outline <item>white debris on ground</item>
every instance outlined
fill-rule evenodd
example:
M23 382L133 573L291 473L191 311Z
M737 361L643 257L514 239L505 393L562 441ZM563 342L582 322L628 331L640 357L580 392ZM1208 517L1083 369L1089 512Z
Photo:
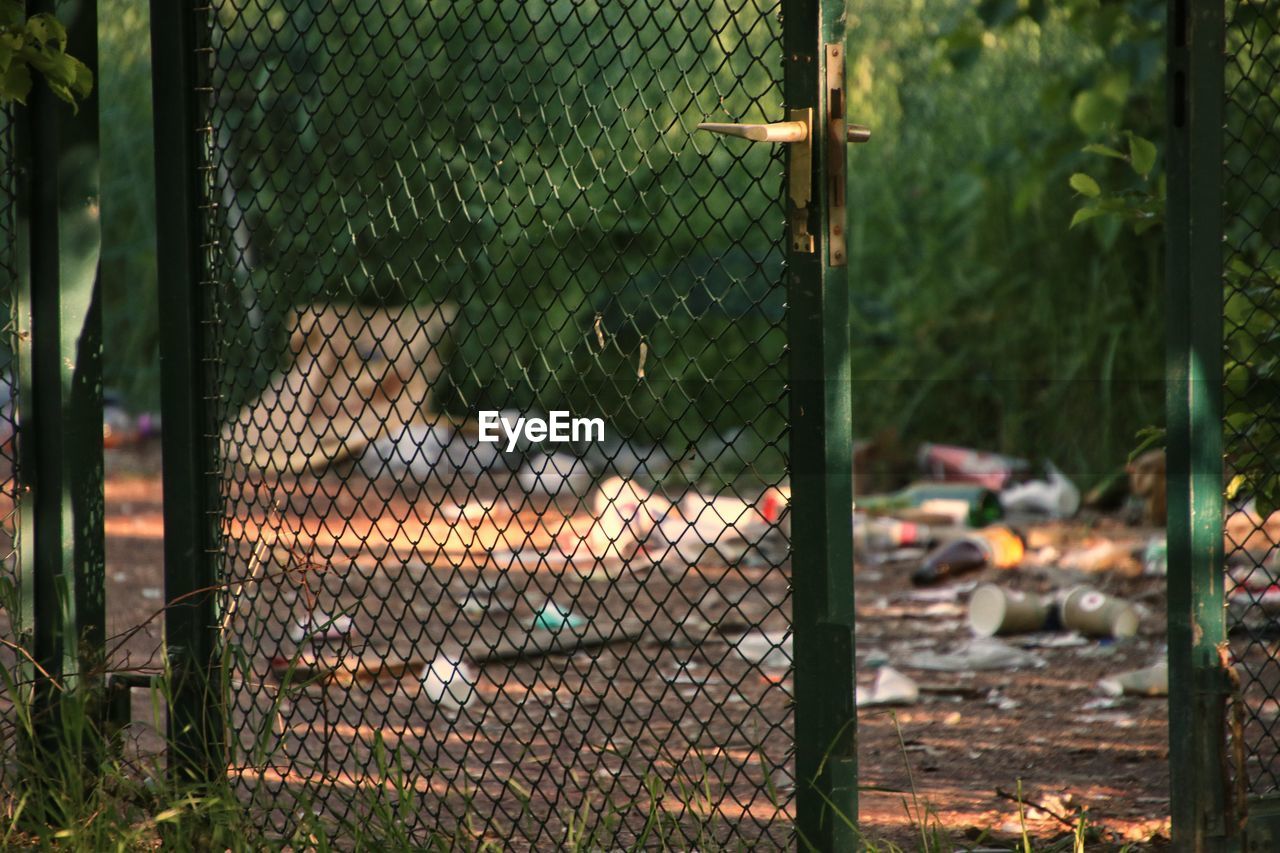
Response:
M479 678L475 667L441 652L424 667L421 677L422 692L427 699L449 713L457 713L477 698L476 686Z
M861 707L896 705L913 705L919 701L920 693L919 685L912 679L892 667L882 666L877 668L875 682L870 687L858 686L856 692L856 704Z
M316 611L309 616L304 616L291 622L287 629L287 633L290 639L297 643L309 642L322 642L341 639L349 635L353 624L351 618L345 615L330 616L320 611Z

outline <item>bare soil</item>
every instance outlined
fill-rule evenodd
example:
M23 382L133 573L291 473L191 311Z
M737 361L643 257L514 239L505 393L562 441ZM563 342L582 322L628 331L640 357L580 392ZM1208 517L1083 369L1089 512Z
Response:
M527 846L547 848L584 804L598 816L619 812L618 840L634 837L654 801L690 847L715 839L773 848L789 844L794 785L790 772L791 682L766 661L750 660L736 645L752 623L778 635L787 627L788 568L765 546L735 564L692 568L662 560L640 571L575 573L570 562L521 558L522 548L544 552L557 531L517 513L497 526L523 535L503 548L479 524L463 547L411 498L392 492L313 491L297 512L300 548L319 569L303 588L279 565L271 581L242 586L230 630L250 661L237 686L234 721L243 748L267 730L278 748L266 765L246 760L231 771L268 809L267 827L284 825L307 798L328 796L331 815L366 820L368 791L412 787L428 819L472 824L493 839L533 834ZM967 639L963 594L922 600L908 582L911 563L857 566L859 682L873 681L872 661L886 661L921 683L923 700L911 707L860 711L861 824L868 835L915 847L917 818L935 821L959 840L1006 841L1019 830L1019 789L1027 828L1039 839L1057 838L1082 807L1108 847L1127 841L1160 846L1168 833L1167 707L1164 698L1106 700L1095 686L1100 677L1148 665L1164 654L1164 580L1107 573L1084 577L1049 566L968 576L1046 592L1082 580L1145 607L1142 633L1135 640L1045 647L1055 636L1027 637L1042 665L1024 669L963 673L928 672L908 666L913 651L947 651ZM157 449L151 446L108 452L107 517L109 635L125 635L116 664L157 669L163 531ZM353 614L354 637L314 655L348 661L377 657L407 664L403 669L324 671L305 684L295 671L281 676L280 658L297 665L305 651L286 636L300 605ZM566 653L485 660L496 649L528 642L530 620L547 599L572 602L574 613L616 642ZM474 701L456 715L424 699L418 668L442 653L479 660ZM254 495L243 500L231 570L242 581L253 573L252 543L271 519L270 501ZM1032 541L1060 551L1091 537L1142 535L1104 520L1048 529ZM378 764L378 742L399 749L408 782ZM150 703L135 690L134 719L150 720ZM477 614L465 599L475 591L496 606ZM141 748L156 748L157 738L142 733ZM655 798L654 779L670 783Z

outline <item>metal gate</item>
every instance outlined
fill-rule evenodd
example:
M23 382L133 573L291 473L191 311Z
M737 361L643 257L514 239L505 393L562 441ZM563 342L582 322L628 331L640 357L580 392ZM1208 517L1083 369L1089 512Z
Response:
M844 4L827 0L709 0L693 4L518 0L473 5L434 0L153 0L164 401L167 647L176 692L169 715L175 762L196 777L229 775L273 834L318 822L361 839L575 846L753 844L851 849L856 815L844 174L846 140L866 137L843 116ZM517 415L550 422L508 440Z
M1280 88L1280 5L1256 0L1176 0L1170 4L1170 99L1169 238L1171 374L1169 416L1171 741L1174 828L1183 848L1275 850L1280 836L1280 655L1274 627L1280 568L1273 511L1280 493L1276 328L1280 320Z

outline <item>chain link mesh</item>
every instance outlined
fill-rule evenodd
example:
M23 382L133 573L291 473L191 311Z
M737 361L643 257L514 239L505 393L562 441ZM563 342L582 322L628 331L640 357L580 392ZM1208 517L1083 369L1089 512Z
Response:
M219 492L225 615L220 629L229 671L234 776L275 833L310 820L513 848L790 844L793 787L781 152L693 133L699 120L770 121L783 116L778 0L700 0L688 3L509 0L477 5L430 0L204 0L192 7L200 23L204 205L209 386L222 467L211 475ZM604 440L481 442L479 411L601 418Z
M22 635L21 610L18 593L21 581L18 541L17 416L18 363L19 251L17 168L12 107L0 109L0 321L4 324L0 339L0 587L0 637L15 646L0 647L0 664L11 673L17 674L19 661L11 649L26 644ZM10 696L0 697L0 751L11 756L16 749L17 724ZM7 776L6 768L0 766L0 776Z
M1262 0L1226 0L1226 82L1223 192L1225 204L1225 385L1223 405L1228 472L1250 476L1257 503L1232 502L1226 522L1225 550L1228 568L1229 623L1233 653L1242 682L1244 777L1251 795L1280 791L1280 655L1275 627L1280 608L1280 516L1269 522L1268 494L1280 494L1280 385L1280 354L1275 331L1280 325L1280 81L1280 5Z

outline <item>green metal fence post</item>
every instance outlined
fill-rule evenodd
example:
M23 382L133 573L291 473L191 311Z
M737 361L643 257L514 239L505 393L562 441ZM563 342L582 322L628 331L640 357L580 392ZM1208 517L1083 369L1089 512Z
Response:
M854 849L857 839L856 710L854 706L854 608L852 566L851 378L849 360L849 293L845 266L830 267L826 244L828 159L825 80L826 44L845 44L845 10L843 0L788 0L784 1L785 97L788 108L813 107L814 177L811 231L817 238L814 252L790 252L788 259L788 333L791 376L791 458L793 485L793 548L792 557L796 727L797 826L801 847L832 851Z
M171 767L180 779L207 782L225 771L223 716L217 655L217 599L213 503L207 487L214 454L203 362L205 332L200 310L204 268L200 211L204 201L198 147L205 131L198 100L196 7L170 0L151 0L154 119L156 157L157 223L163 435L166 627L167 655L172 677L169 716Z
M1170 715L1171 806L1175 844L1182 850L1220 850L1225 836L1233 830L1228 818L1223 748L1225 744L1224 704L1230 692L1228 673L1219 653L1226 641L1223 604L1222 331L1222 206L1223 0L1170 0L1168 36L1168 380L1167 384Z
M97 96L91 96L75 111L39 82L32 90L28 107L17 112L25 179L18 193L26 207L25 285L20 296L18 343L20 427L19 490L28 493L23 521L22 590L24 629L30 631L33 659L60 684L91 690L102 681L101 656L105 638L100 290L97 273L99 252ZM96 2L86 0L56 9L69 31L68 50L96 72ZM57 691L49 681L39 681L34 699L40 741L51 746L58 731ZM54 12L54 3L31 4L28 13Z

